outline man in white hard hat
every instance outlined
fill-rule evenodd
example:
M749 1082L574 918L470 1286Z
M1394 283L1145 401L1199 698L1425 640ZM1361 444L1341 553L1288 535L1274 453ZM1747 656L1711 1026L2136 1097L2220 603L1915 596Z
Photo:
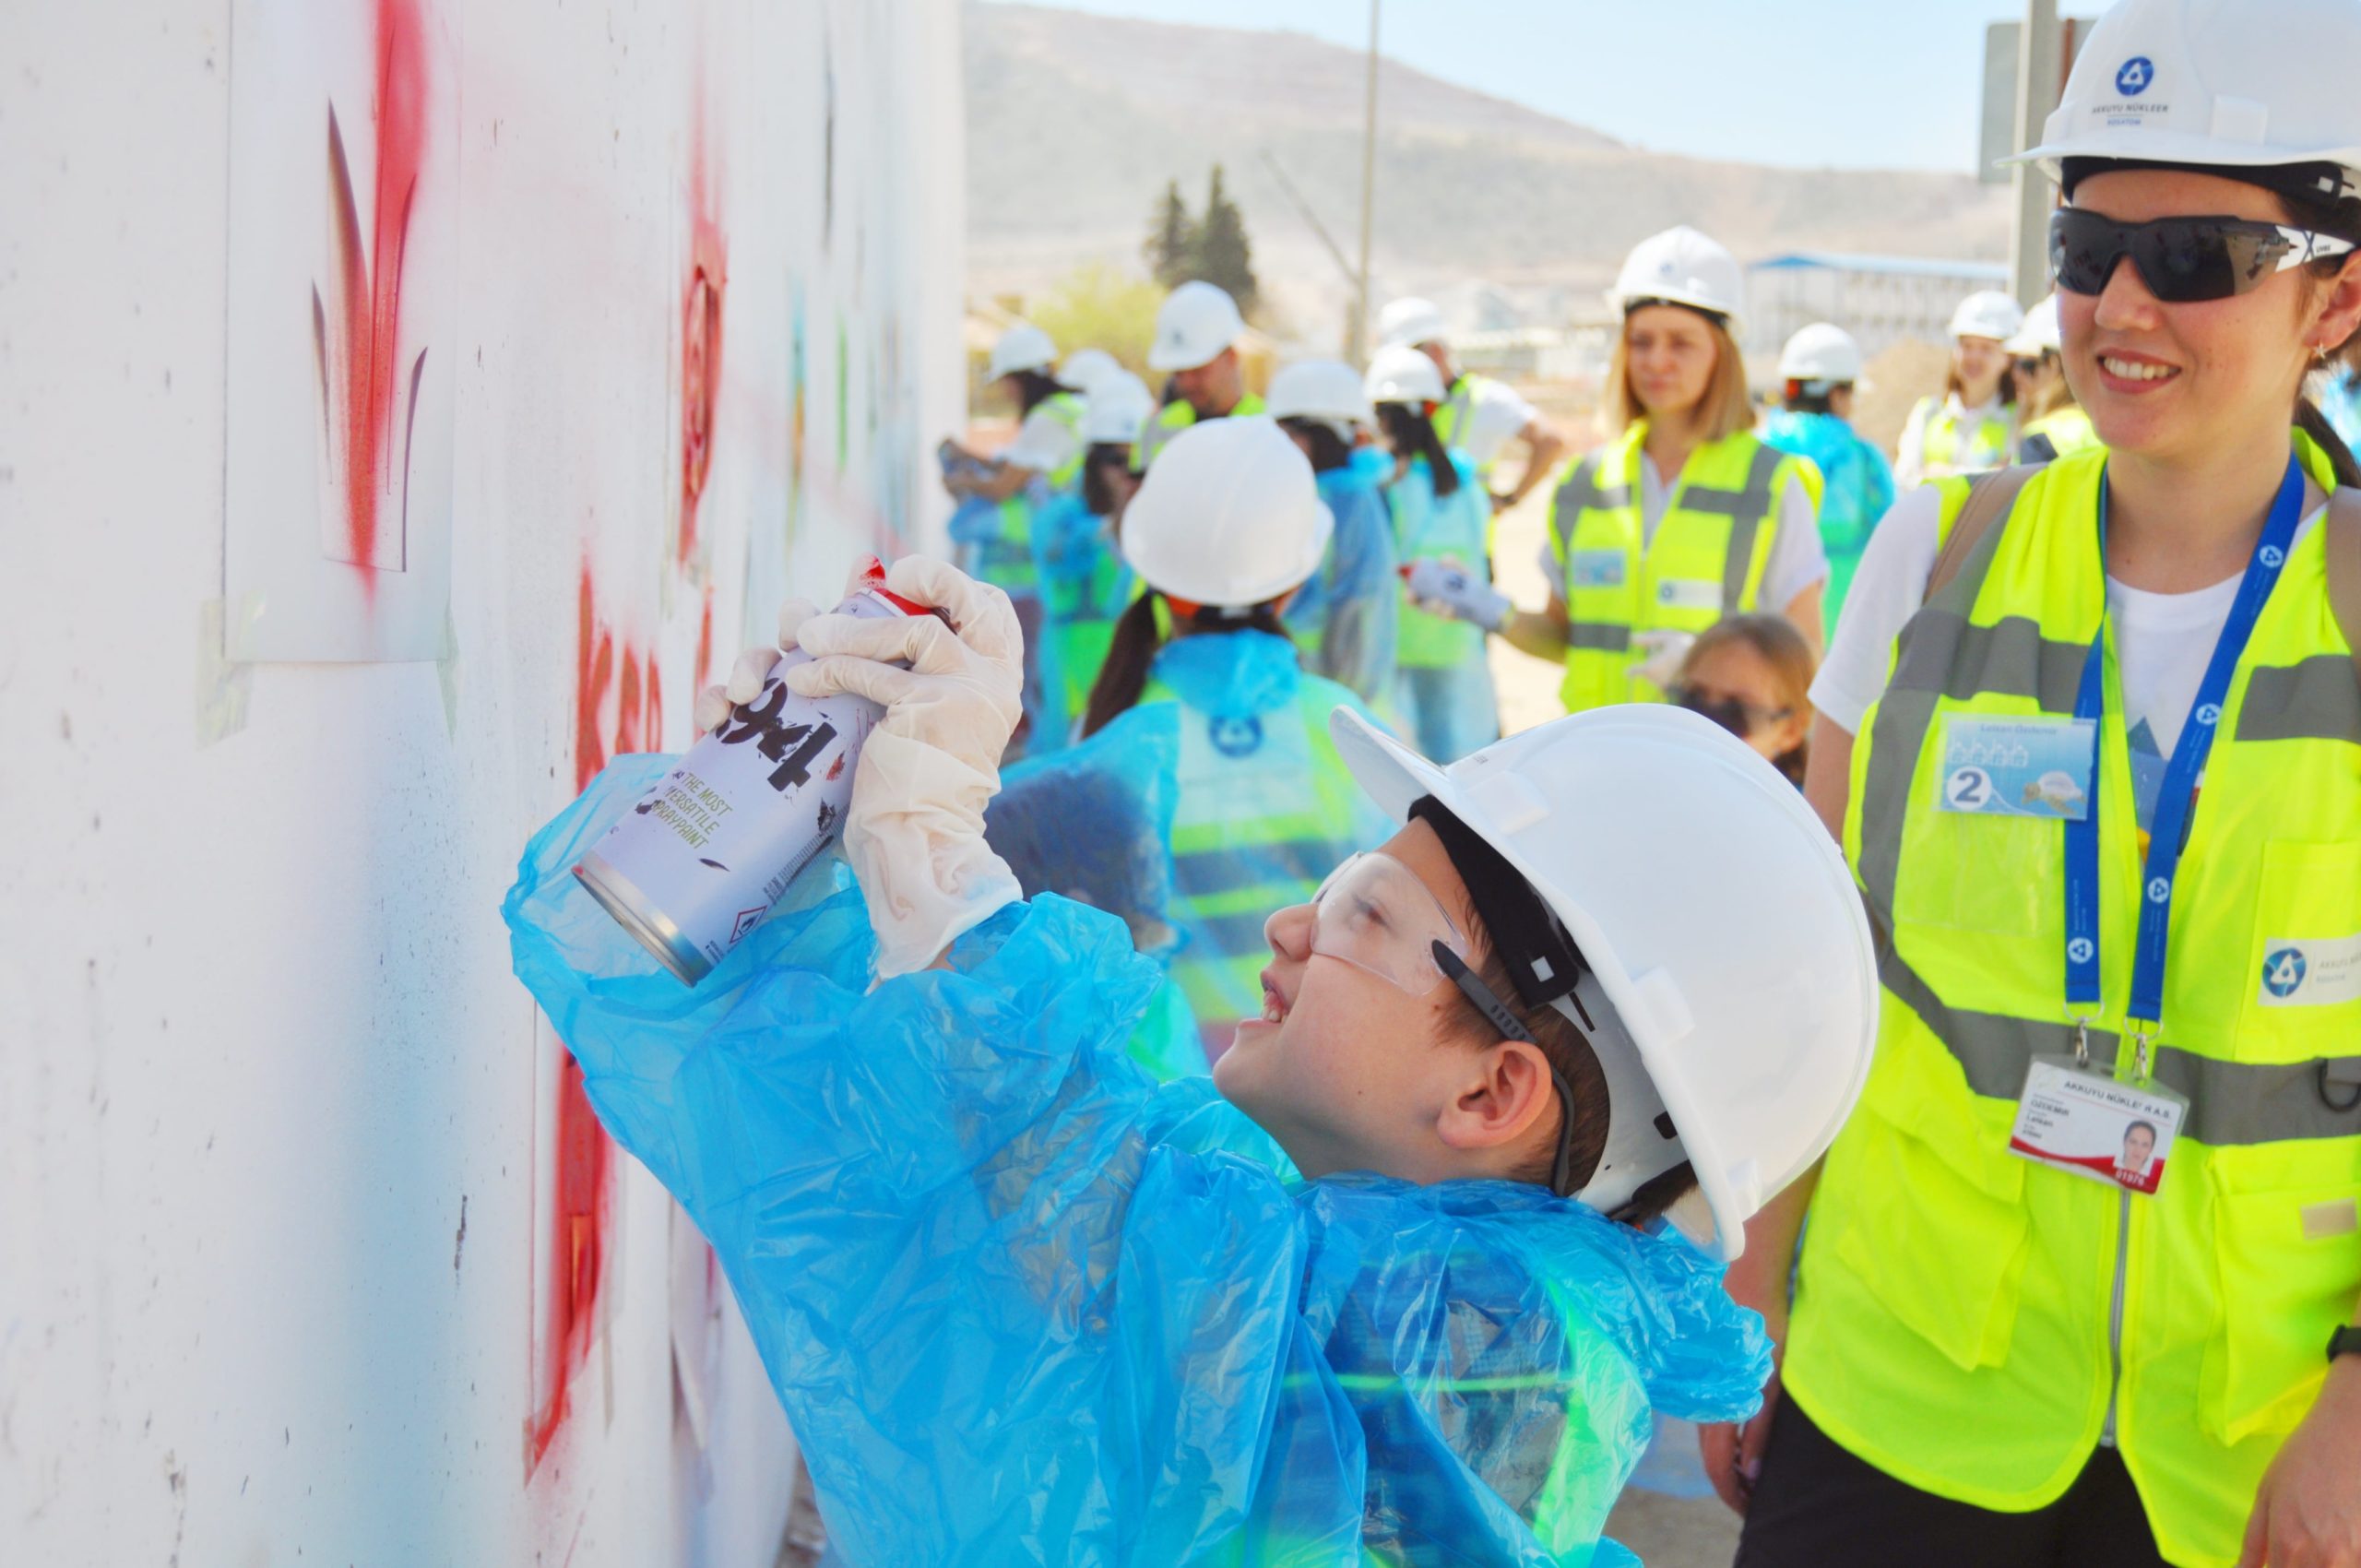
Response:
M1407 297L1392 302L1380 313L1379 328L1382 347L1411 346L1432 360L1445 385L1446 396L1434 419L1445 445L1466 455L1490 495L1490 507L1497 513L1519 503L1546 479L1566 449L1563 440L1533 406L1505 383L1462 369L1456 364L1447 340L1447 329L1440 310L1424 298ZM1504 493L1495 489L1493 473L1503 452L1513 442L1525 446L1525 462L1516 484Z
M1142 429L1136 467L1143 471L1175 434L1200 421L1264 411L1263 399L1246 389L1237 345L1246 332L1246 326L1233 298L1218 286L1203 280L1187 280L1173 291L1161 306L1147 359L1151 370L1169 374L1165 404Z

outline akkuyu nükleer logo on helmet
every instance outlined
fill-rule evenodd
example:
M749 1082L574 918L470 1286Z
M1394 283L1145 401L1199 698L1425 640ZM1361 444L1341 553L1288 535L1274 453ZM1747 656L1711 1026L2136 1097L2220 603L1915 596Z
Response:
M2118 101L2095 104L2090 113L2102 118L2108 125L2132 125L2153 117L2170 114L2169 101L2133 102L2154 85L2156 74L2151 56L2134 55L2124 60L2114 78L2117 90L2123 96Z
M2128 97L2136 97L2144 91L2153 81L2153 68L2152 61L2147 56L2134 56L2125 61L2117 73L2116 85L2118 90Z

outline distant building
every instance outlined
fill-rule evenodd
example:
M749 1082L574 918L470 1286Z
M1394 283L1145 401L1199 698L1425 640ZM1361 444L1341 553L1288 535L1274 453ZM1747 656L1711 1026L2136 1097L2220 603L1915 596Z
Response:
M1868 255L1797 251L1750 264L1748 269L1747 356L1767 371L1789 336L1815 321L1833 321L1853 335L1866 359L1873 359L1897 341L1907 338L1938 344L1946 342L1950 318L1962 298L1978 290L2010 288L2010 272L2006 263Z

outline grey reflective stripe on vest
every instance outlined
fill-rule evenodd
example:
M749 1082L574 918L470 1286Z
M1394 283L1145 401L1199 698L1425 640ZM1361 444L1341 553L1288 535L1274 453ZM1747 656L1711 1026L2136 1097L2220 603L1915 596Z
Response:
M1631 647L1631 628L1628 624L1619 622L1573 621L1568 626L1568 644L1572 648L1587 651L1619 652L1628 650Z
M2236 741L2324 740L2361 744L2361 682L2356 682L2354 659L2346 654L2316 655L2289 666L2258 667L2252 672L2235 733Z
M2192 1102L2182 1134L2210 1146L2250 1146L2306 1138L2343 1138L2361 1134L2361 1107L2341 1112L2331 1110L2319 1091L2323 1065L2332 1072L2350 1059L2314 1060L2287 1064L2238 1063L2196 1055L2166 1045L2154 1051L2154 1076ZM1893 950L1890 939L1880 944L1880 980L1940 1038L1961 1064L1970 1090L1983 1098L2014 1100L2021 1093L2034 1055L2072 1053L2074 1030L2067 1021L2039 1021L1949 1007ZM2111 1072L2120 1039L2116 1033L2094 1028L2088 1036L2093 1066Z
M1581 459L1554 495L1551 524L1561 556L1567 557L1571 571L1572 536L1583 510L1620 508L1630 505L1631 488L1627 483L1601 489L1597 483L1599 462L1596 453Z
M1786 454L1766 445L1760 445L1750 459L1743 490L1737 492L1688 488L1679 498L1679 508L1696 513L1728 516L1733 521L1726 551L1723 581L1722 611L1725 615L1739 610L1750 569L1756 536L1773 504L1772 479Z
M1174 887L1186 897L1204 897L1269 885L1297 877L1316 884L1334 870L1339 857L1337 840L1320 837L1286 840L1173 855Z
M1451 391L1438 411L1435 421L1440 437L1446 446L1464 446L1467 425L1472 414L1475 381L1471 375L1463 375Z

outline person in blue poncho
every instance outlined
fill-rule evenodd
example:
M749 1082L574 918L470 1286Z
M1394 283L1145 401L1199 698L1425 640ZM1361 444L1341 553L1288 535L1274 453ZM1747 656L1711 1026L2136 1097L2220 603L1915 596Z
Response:
M1436 424L1445 388L1429 356L1410 347L1382 349L1372 360L1364 382L1395 466L1385 488L1401 562L1414 571L1434 562L1489 583L1490 500L1465 456L1445 447ZM1453 762L1498 738L1501 731L1483 629L1416 603L1402 609L1396 651L1395 707L1421 751L1440 762Z
M1363 700L1382 707L1391 703L1401 593L1392 518L1382 488L1394 469L1390 453L1366 442L1377 418L1359 373L1339 360L1305 360L1289 364L1275 374L1266 396L1267 410L1313 465L1320 495L1335 522L1324 561L1288 606L1283 621L1300 644L1307 667L1352 689Z
M1006 597L938 562L905 559L889 585L950 620L782 616L782 632L814 658L785 678L805 695L854 691L886 707L859 762L842 849L854 885L813 873L695 989L662 971L568 873L578 856L672 763L626 755L532 840L505 906L517 970L578 1060L601 1122L674 1193L715 1247L804 1452L836 1550L848 1564L1576 1564L1631 1561L1599 1535L1657 1406L1703 1420L1749 1412L1771 1362L1761 1322L1727 1301L1712 1259L1738 1253L1747 1217L1820 1156L1861 1087L1875 1025L1869 937L1838 853L1786 781L1710 722L1673 708L1598 710L1528 731L1443 772L1342 712L1336 743L1399 832L1268 920L1263 1005L1212 1075L1155 1087L1121 1047L1160 977L1114 917L1050 895L1024 902L979 826L1018 707L1020 648Z
M1784 408L1768 418L1760 435L1764 445L1811 460L1824 482L1817 522L1830 573L1821 603L1824 630L1832 636L1845 594L1873 530L1893 502L1896 492L1893 471L1880 449L1858 435L1850 423L1855 390L1863 370L1859 349L1848 333L1832 323L1815 323L1797 330L1784 347L1777 372L1784 386Z

